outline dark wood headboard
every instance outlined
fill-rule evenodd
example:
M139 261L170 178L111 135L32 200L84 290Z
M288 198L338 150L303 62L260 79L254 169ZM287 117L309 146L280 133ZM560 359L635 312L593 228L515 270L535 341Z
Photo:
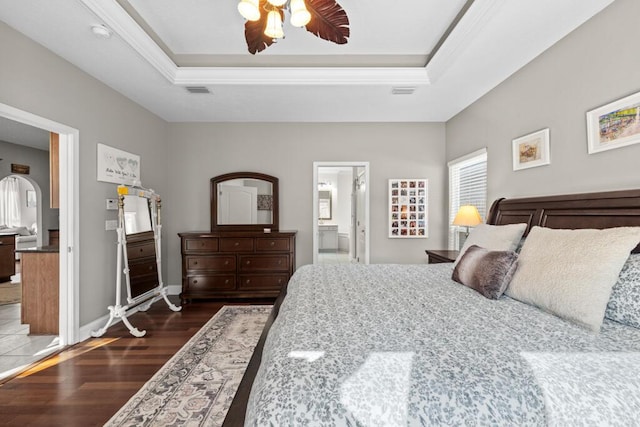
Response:
M487 224L502 225L517 223L528 223L525 236L533 226L570 229L593 228L600 229L621 226L640 226L640 190L625 190L619 191L551 196L507 199L503 198L495 201L491 206L487 219ZM640 253L640 244L632 251Z

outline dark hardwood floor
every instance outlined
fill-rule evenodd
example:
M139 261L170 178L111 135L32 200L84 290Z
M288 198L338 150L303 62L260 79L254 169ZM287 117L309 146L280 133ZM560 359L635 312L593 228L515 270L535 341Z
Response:
M181 312L172 312L162 301L158 301L147 312L135 314L129 318L136 327L147 330L146 337L134 338L121 323L111 327L103 337L91 339L72 346L28 372L0 385L0 425L81 426L103 425L132 395L225 304L218 302L198 302L186 305Z

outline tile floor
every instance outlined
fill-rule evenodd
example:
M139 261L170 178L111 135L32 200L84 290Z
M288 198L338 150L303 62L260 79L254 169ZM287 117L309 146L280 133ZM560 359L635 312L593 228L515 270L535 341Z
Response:
M348 263L350 262L349 257L349 252L323 252L318 253L318 259L319 263L328 264L333 264Z
M0 305L0 380L13 375L21 371L30 364L37 361L58 350L58 337L47 335L29 335L29 325L25 324L21 324L21 304L14 304ZM19 276L15 275L11 280L19 280ZM19 275L19 262L16 266L16 270Z

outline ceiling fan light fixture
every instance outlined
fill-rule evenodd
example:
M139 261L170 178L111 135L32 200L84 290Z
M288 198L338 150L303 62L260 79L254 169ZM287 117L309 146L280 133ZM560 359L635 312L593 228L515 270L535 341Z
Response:
M273 39L279 39L284 37L284 33L282 23L282 19L281 14L279 10L273 10L268 13L267 18L267 23L264 32L265 35Z
M250 21L256 21L260 19L259 0L241 0L238 4L238 10L241 15L246 19Z
M284 5L288 0L267 0L267 2L274 6L279 7Z
M291 16L290 21L293 26L298 27L303 27L309 23L311 19L311 15L307 9L304 0L291 0L290 5Z

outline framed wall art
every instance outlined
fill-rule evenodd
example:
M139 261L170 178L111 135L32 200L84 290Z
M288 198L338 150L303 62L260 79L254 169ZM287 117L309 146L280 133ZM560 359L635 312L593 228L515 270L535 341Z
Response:
M512 140L513 169L514 171L550 164L549 143L549 127Z
M388 219L389 229L389 238L424 238L428 237L428 179L389 179L389 215Z
M99 143L97 145L97 180L100 181L120 184L135 185L140 185L140 156Z
M586 113L587 125L588 153L591 154L607 150L623 147L640 142L640 92L634 94L602 106Z

